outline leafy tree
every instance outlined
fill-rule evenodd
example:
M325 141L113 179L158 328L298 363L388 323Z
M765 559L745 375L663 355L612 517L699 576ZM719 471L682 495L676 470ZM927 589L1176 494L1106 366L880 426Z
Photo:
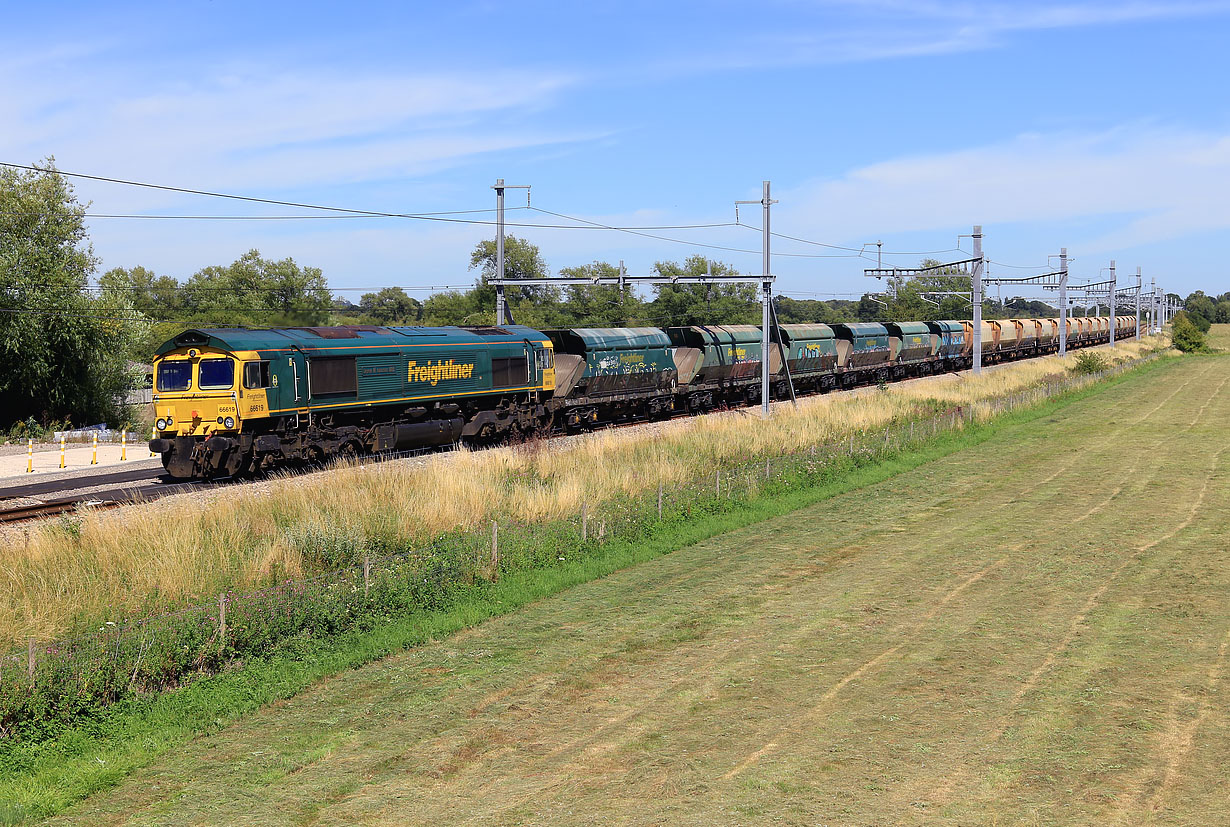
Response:
M537 246L516 236L506 236L504 245L505 277L509 279L532 278L546 278L550 271ZM497 252L495 240L483 240L478 243L471 254L469 269L480 269L480 285L489 291L490 299L489 306L494 308L495 289L487 286L488 281L497 276ZM509 288L505 290L506 299L511 304L526 302L540 304L559 301L560 293L559 288L548 286L533 286L521 288Z
M781 324L802 323L812 323L829 324L841 322L855 321L857 317L857 302L837 301L827 302L813 299L799 300L779 294L775 299L778 319Z
M275 261L262 258L258 250L250 250L230 265L205 267L191 277L181 290L182 310L187 320L204 325L288 326L310 326L326 324L334 299L320 268L302 267L291 258Z
M1185 301L1185 310L1188 315L1188 320L1202 332L1207 332L1212 323L1216 320L1217 314L1216 303L1201 291L1194 291Z
M494 303L494 289L481 286L464 292L455 290L432 294L423 304L423 323L429 325L474 325L493 324L495 320Z
M561 323L567 326L612 327L632 325L645 314L644 304L630 284L622 287L615 285L570 285L564 288L565 299L560 309L564 319ZM619 268L606 262L596 261L590 264L561 269L560 275L576 278L614 278L619 276Z
M361 296L358 308L364 317L374 323L381 325L395 325L416 324L422 320L424 311L423 304L409 295L400 287L387 287L376 293L366 293Z
M136 311L149 319L142 336L134 341L128 357L139 362L149 362L155 350L163 343L177 334L186 326L178 281L172 276L159 276L141 265L130 268L117 267L109 270L99 278L99 286L103 293L115 297L115 303L129 302Z
M0 300L4 308L0 320L0 424L29 418L118 421L126 417L122 396L136 381L125 355L145 328L128 296L105 290L96 298L87 294L87 282L97 265L84 224L85 206L77 201L71 185L57 172L50 157L36 172L0 168Z
M760 324L761 312L757 285L748 283L730 283L726 284L666 284L654 285L656 296L647 309L648 317L655 326L726 324ZM719 262L711 262L702 255L693 255L681 264L676 262L657 262L654 269L660 276L703 276L710 272L714 275L732 275L738 273L733 267Z
M172 276L159 276L141 265L130 268L116 267L104 273L98 281L100 289L113 291L117 295L127 295L135 309L155 320L163 320L172 317L181 310L178 281Z
M1216 307L1216 316L1215 321L1218 323L1230 323L1230 300L1218 300Z

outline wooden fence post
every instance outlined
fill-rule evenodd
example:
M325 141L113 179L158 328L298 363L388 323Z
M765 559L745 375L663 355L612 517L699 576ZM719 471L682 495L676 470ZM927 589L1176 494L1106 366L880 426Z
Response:
M663 510L663 484L659 480L657 496L657 502L658 520L661 522Z
M219 607L218 611L219 623L219 633L220 649L225 647L226 631L226 620L227 594L224 592L219 594Z
M765 477L767 481L771 475L770 468L770 459L766 457L765 466Z
M853 456L854 450L854 443L855 439L853 433L851 433L849 443L849 452L850 456Z
M720 468L715 472L715 496L720 497L721 487L721 473Z
M370 555L366 555L365 554L363 564L364 594L366 599L368 597L370 588L370 580L371 564Z
M498 521L493 521L492 526L492 542L491 565L492 572L491 578L494 583L498 579L499 563L498 538Z
M583 543L587 540L587 528L588 514L587 503L582 503L581 520L581 539Z
M28 638L28 672L31 688L35 683L36 659L36 641L34 637Z

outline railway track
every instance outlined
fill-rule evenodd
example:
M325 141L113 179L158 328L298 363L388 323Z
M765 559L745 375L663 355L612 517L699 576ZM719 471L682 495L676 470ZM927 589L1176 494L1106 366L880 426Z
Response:
M0 486L0 500L23 498L40 498L46 495L84 488L147 482L152 482L167 476L161 467L130 469L87 475L62 476L49 480L38 480L31 482L21 482L14 485Z
M0 491L0 525L19 523L74 513L81 508L106 509L152 501L167 496L227 483L168 483L165 476L151 478L136 476L133 481L147 484L125 485L98 490L97 486L113 480L117 475L99 475L88 477L44 483L39 493L71 493L54 499L43 499L35 494L28 493L21 487ZM20 505L9 505L16 499L42 499L37 502ZM92 489L80 494L71 495L72 490Z
M82 506L104 509L120 506L124 502L113 500L101 500L89 497L70 498L7 508L0 510L0 524L7 524L63 515L69 513L74 513Z

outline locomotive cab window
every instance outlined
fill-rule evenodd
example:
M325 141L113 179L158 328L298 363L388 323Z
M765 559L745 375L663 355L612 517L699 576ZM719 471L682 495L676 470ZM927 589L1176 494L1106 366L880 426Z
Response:
M234 381L234 363L229 359L204 359L199 363L198 385L201 390L224 390L232 388Z
M244 387L248 389L260 389L270 387L270 361L260 361L258 362L249 362L244 364Z
M551 369L553 366L553 349L545 348L537 352L537 362L539 369Z
M157 389L161 392L173 392L184 391L189 388L191 379L191 362L185 359L162 361L157 370Z

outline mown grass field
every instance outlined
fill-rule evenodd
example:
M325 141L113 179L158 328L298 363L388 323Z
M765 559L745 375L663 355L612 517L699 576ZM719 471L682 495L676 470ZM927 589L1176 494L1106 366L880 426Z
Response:
M876 824L1214 824L1230 822L1224 775L1230 752L1226 659L1230 641L1227 419L1230 414L1230 357L1177 358L1029 422L1007 424L980 444L876 484L587 583L456 636L343 674L193 743L61 815L61 824L727 823Z
M1230 324L1216 324L1211 327L1207 339L1210 347L1219 350L1230 350Z

